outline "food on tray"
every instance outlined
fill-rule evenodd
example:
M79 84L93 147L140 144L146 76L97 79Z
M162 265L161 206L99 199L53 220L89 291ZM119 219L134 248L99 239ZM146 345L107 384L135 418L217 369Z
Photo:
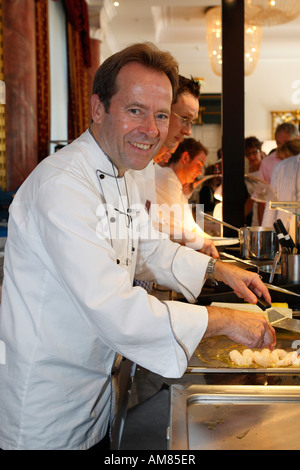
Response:
M263 367L275 367L300 366L300 354L299 357L297 351L289 352L282 349L276 349L272 351L266 348L260 350L256 350L246 349L240 353L238 350L234 350L230 351L229 355L230 359L235 365L244 367L248 367L252 365L257 365Z

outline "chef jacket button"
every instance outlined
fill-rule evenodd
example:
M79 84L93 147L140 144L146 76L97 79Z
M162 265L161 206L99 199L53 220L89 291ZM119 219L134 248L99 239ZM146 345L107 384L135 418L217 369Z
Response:
M111 221L112 223L116 222L116 218L115 217L111 217L110 219L110 223Z
M120 260L118 259L116 260L117 264L120 264Z
M136 251L135 250L135 247L132 247L132 252Z
M104 179L105 177L105 175L104 174L100 174L100 179Z

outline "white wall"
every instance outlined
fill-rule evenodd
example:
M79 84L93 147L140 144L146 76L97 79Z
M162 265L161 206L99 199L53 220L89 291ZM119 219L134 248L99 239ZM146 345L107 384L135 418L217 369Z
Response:
M260 56L257 66L253 73L245 78L245 137L253 135L263 141L272 139L272 120L271 111L287 111L300 109L300 27L291 31L292 38L287 38L286 42L274 43L274 52L270 58L269 37L275 35L277 29L264 30ZM222 93L222 79L213 73L210 67L207 48L202 46L186 53L186 45L182 44L177 47L172 52L180 64L180 73L185 76L204 77L205 83L202 89L202 93ZM234 103L232 110L234 114Z
M267 140L272 138L272 120L271 111L282 111L295 110L300 108L300 103L295 94L296 89L292 87L300 77L300 57L298 61L292 60L260 60L253 75L246 77L245 84L245 127L246 135L255 135L261 140Z

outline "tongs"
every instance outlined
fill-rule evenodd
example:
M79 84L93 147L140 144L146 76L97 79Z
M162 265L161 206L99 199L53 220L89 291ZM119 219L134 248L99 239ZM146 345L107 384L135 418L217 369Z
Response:
M273 307L269 304L262 298L258 298L257 304L260 308L266 312L269 321L272 326L276 328L279 328L295 332L300 333L300 320L292 319L294 318L289 318L284 315L277 309Z
M264 283L267 288L271 290L295 296L300 297L300 294L296 293L292 291L281 287L266 283Z

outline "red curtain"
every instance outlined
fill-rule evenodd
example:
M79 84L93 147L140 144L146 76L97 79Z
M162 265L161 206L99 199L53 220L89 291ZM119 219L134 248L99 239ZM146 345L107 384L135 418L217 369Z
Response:
M89 31L88 9L85 0L64 0L64 4L67 18L67 37L68 59L69 100L68 121L68 136L69 140L77 138L81 133L85 131L89 124L90 116L88 77L88 69L91 65L91 57Z
M48 155L49 151L50 129L50 89L49 66L49 43L48 20L48 0L35 0L35 24L36 46L36 62L37 84L37 115L38 137L38 161L40 161Z

